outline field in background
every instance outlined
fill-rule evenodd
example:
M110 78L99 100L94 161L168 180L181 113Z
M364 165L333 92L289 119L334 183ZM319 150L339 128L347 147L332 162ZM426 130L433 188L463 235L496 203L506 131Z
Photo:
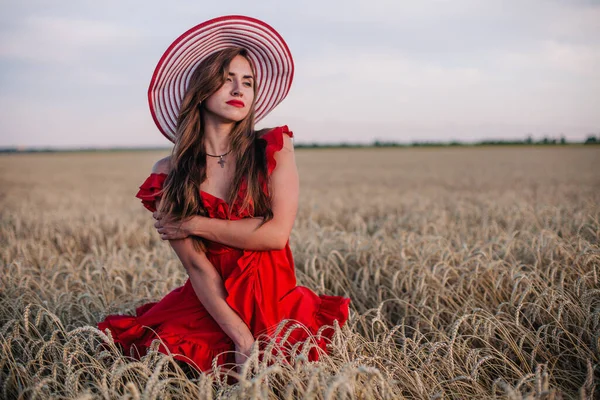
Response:
M301 178L300 208L291 239L299 282L321 293L351 296L351 318L332 343L330 356L317 363L306 363L301 356L290 364L249 361L238 385L229 386L216 375L186 376L170 357L154 352L136 363L118 354L109 344L110 338L91 327L109 313L132 313L137 305L158 299L185 281L186 275L169 246L158 239L149 214L133 196L161 152L12 155L0 156L0 398L212 398L420 398L594 398L600 392L600 148L494 148L299 150L296 154Z

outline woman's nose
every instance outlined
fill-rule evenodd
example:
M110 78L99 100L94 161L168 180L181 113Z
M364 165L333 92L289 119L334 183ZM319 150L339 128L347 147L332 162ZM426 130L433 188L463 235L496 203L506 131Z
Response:
M233 89L232 87L232 92L231 92L233 96L241 96L241 92L239 88L239 83L234 82Z

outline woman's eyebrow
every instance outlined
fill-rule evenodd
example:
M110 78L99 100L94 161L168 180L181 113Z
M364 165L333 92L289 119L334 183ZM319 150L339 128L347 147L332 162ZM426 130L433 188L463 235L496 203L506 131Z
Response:
M251 75L245 75L244 74L243 79L253 79L255 78ZM233 72L229 72L229 75L231 76L235 76L237 75Z

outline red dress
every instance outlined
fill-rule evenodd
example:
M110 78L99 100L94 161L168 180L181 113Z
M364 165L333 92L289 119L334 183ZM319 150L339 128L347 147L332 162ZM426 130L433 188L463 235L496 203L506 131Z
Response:
M294 329L285 343L290 346L309 337L308 330L316 343L324 350L334 332L332 328L321 328L327 325L333 325L336 319L341 327L347 320L350 299L338 296L318 295L306 287L296 285L293 257L288 242L283 249L266 251L241 250L213 242L208 242L207 257L221 275L228 294L226 300L247 325L256 339L264 333L272 337L279 322L285 319L293 320L287 326L300 322L305 329ZM144 355L154 339L159 336L163 343L158 349L166 354L167 350L177 359L188 363L201 371L211 370L213 358L218 356L217 365L234 362L234 344L206 310L197 297L188 278L183 286L173 290L158 302L145 304L137 308L135 316L111 315L97 325L100 330L109 329L115 341L123 346L126 354L130 354L132 346L140 356ZM148 210L154 211L154 203L159 196L166 174L151 174L141 186L137 196ZM283 134L293 135L285 125L271 130L262 137L266 142L266 153L269 176L276 165L274 154L283 147ZM205 192L200 193L208 214L212 218L226 219L228 207L226 202ZM233 205L230 219L235 220L251 216L248 212L239 212L244 189L243 184ZM312 348L308 358L313 361L318 359L318 352ZM285 328L278 337L287 333Z

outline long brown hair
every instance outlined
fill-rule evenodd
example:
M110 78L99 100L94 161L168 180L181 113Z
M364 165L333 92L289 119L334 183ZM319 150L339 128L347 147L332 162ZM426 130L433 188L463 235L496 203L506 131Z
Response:
M197 215L207 215L200 193L200 185L206 178L206 156L204 141L203 113L206 99L218 90L225 83L229 70L229 66L234 57L239 55L246 58L254 71L254 67L245 49L236 47L222 50L209 55L199 64L191 75L187 90L182 101L177 122L175 143L170 160L170 171L165 182L160 210L181 219ZM257 134L254 130L254 102L248 114L243 120L236 122L229 135L231 151L236 160L234 177L226 200L230 210L235 201L242 182L247 179L247 190L241 205L241 210L248 209L251 215L264 217L263 223L272 218L271 201L261 188L267 176L267 170L264 147L264 142L258 139ZM196 238L195 248L200 251L206 249L201 238ZM253 87L256 100L257 83Z

